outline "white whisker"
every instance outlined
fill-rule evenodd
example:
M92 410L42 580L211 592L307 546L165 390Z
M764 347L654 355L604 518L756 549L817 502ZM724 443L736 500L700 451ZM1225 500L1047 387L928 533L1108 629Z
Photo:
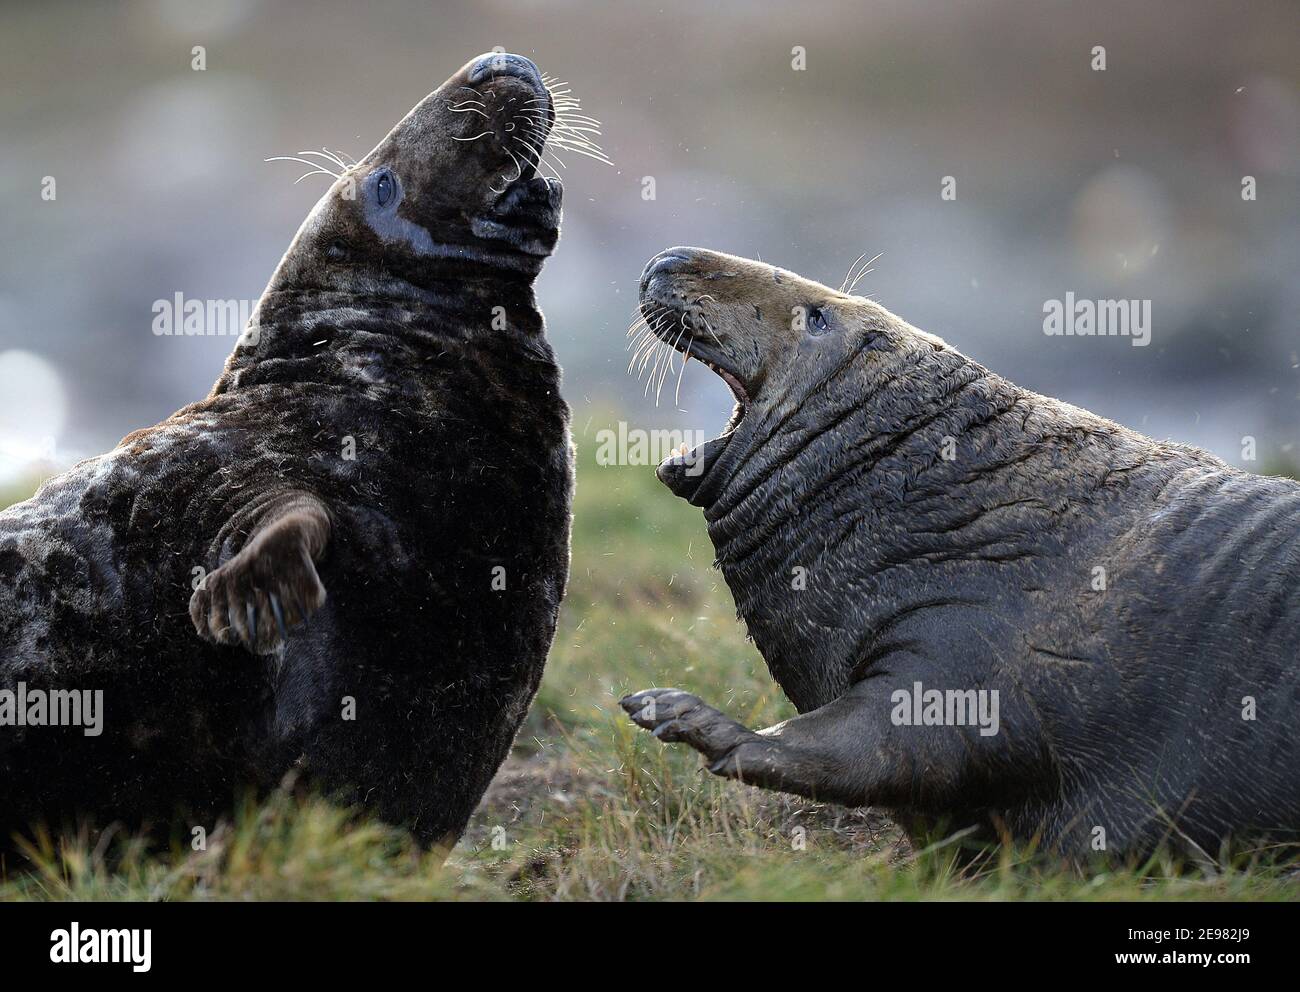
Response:
M525 102L521 115L535 122L539 128L547 128L540 157L553 159L553 168L563 169L568 167L558 152L572 152L612 166L613 162L592 138L601 134L599 120L582 113L580 99L572 95L569 83L544 74L541 81L548 92L548 98L535 97ZM548 99L550 104L549 110L542 106Z
M343 162L336 156L323 149L321 152L311 151L305 151L297 153L300 155L308 155L316 157L324 158L331 163L337 165L341 169L346 171L348 167L346 163Z
M847 292L851 295L859 281L867 274L875 270L870 266L883 255L882 251L866 262L863 268L857 274L849 285Z
M705 317L701 312L700 317L709 333L721 349L722 343L711 326L706 316Z
M694 343L694 335L692 335L685 351L685 357L678 375L677 383L674 398L674 405L680 408L680 391L685 368L689 362L691 355L691 349Z
M849 282L855 268L862 260L866 256L866 252L862 252L851 264L848 269L839 289L841 293L845 292L845 289Z
M314 171L301 176L295 183L310 175L319 174L327 175L337 180L342 177L341 176L324 167L318 162L311 161L297 156L276 156L264 159L265 162L278 161L292 161L307 166Z

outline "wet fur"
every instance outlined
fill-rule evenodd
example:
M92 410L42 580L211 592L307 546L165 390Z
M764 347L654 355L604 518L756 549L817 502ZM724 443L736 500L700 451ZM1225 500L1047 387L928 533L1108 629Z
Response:
M527 178L496 198L512 163L486 142L450 143L467 121L445 113L445 91L465 87L473 62L420 105L352 173L362 192L353 200L337 182L302 227L210 396L45 484L34 498L0 513L0 687L104 689L105 733L90 739L77 728L0 728L0 827L6 835L41 821L181 821L208 827L241 791L273 787L292 769L314 787L409 827L425 842L455 840L507 751L539 682L566 582L572 474L567 407L559 395L560 377L531 283L558 235L559 186ZM364 181L378 165L390 165L404 180L403 216L453 249L433 258L384 240L364 218ZM492 327L493 307L505 307L506 328ZM485 217L496 226L483 237L472 230ZM504 568L505 590L493 590L496 566ZM195 566L210 574L196 591ZM350 697L356 719L342 719Z
M1019 388L876 305L757 263L693 249L671 249L688 260L643 289L646 304L701 308L721 337L720 355L752 386L750 409L698 484L666 465L660 476L704 511L719 564L755 644L802 716L755 734L688 694L653 689L624 701L635 717L657 699L643 725L702 750L715 771L753 783L849 804L889 806L913 830L972 827L985 836L1035 840L1080 861L1094 855L1095 827L1105 829L1106 855L1142 855L1166 841L1197 856L1217 856L1228 838L1295 840L1300 821L1300 667L1296 632L1300 623L1300 484L1244 473L1195 448L1157 442L1070 405ZM895 727L891 695L918 681L927 688L999 690L1001 731L985 738L973 727ZM765 313L789 314L793 305L826 307L831 331L818 336L754 318L754 303ZM1258 719L1242 720L1245 696L1257 700ZM795 567L806 568L807 589L791 589ZM1106 569L1106 590L1092 588L1096 566ZM941 457L946 438L955 443L955 459Z

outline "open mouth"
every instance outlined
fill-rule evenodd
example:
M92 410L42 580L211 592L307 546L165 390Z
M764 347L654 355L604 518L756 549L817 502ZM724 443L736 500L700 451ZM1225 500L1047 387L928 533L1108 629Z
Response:
M689 498L725 450L748 411L751 401L750 393L725 348L703 314L694 307L681 308L659 304L652 296L643 293L640 318L629 330L633 355L629 370L649 375L645 390L655 389L657 401L674 366L674 356L682 356L675 378L678 398L686 365L693 359L708 368L728 386L735 403L730 419L718 436L692 448L684 444L664 460L657 469L657 477L677 494Z

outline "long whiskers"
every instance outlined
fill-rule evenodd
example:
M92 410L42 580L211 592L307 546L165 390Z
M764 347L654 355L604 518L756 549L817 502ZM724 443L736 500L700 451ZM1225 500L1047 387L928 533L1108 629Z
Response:
M664 361L658 363L656 370L657 375L653 377L656 386L655 390L656 394L655 401L657 407L659 403L664 382L667 376L673 369L673 359L679 352L677 345L687 330L684 319L684 315L678 313L678 323L680 328L672 342L663 353Z
M682 380L686 366L689 362L691 357L691 350L695 340L693 332L685 350L683 362L679 371L674 396L674 405L680 408L680 393Z
M573 95L569 84L549 75L542 75L542 81L548 96L521 100L512 111L513 97L494 114L489 102L496 103L497 96L468 87L460 87L467 94L447 102L446 107L451 113L474 113L484 118L494 128L469 137L453 137L457 141L472 142L491 135L497 137L516 167L516 177L500 176L506 186L522 176L526 164L544 178L558 180L560 171L568 168L565 157L570 153L587 157L608 165L614 165L596 140L601 136L600 121L582 112L579 98Z
M485 105L479 104L475 106L458 105L456 106L448 105L448 110L454 113L461 113L472 112L478 114L486 119L491 120L490 115L485 112Z
M535 144L545 131L545 137L537 151L538 166L544 163L553 169L568 168L558 152L572 152L612 166L612 162L595 139L601 136L600 121L582 112L580 99L573 94L569 84L548 74L543 74L542 83L549 93L550 113L545 105L548 100L539 97L528 100L516 116L525 122L524 132Z
M294 181L295 185L310 176L321 174L329 176L336 180L342 178L341 173L337 173L318 162L301 157L307 155L325 158L328 163L334 161L329 157L319 152L305 151L299 153L295 156L276 156L265 159L266 162L277 161L293 161L309 167L312 171L304 174ZM346 166L342 167L346 170Z
M645 396L654 388L656 406L660 401L663 387L669 375L676 372L674 403L680 406L680 395L685 369L693 354L697 338L696 331L703 327L721 348L722 343L706 317L697 310L678 312L664 305L658 305L648 312L640 312L627 329L627 349L631 354L627 371L639 378L646 377ZM680 366L673 365L679 353L683 357ZM683 337L687 338L686 347L680 348ZM671 323L675 317L676 327Z
M883 252L878 253L858 268L859 264L867 256L865 251L851 264L840 289L840 293L852 294L859 281L867 274L875 270L870 266L882 256Z
M315 175L327 175L337 180L342 178L342 174L357 164L354 159L349 163L338 153L323 147L320 151L311 150L298 152L295 156L276 156L263 160L267 162L276 161L293 161L310 167L312 170L300 176L294 181L294 185L309 177ZM308 155L313 159L323 159L326 164L303 157ZM328 166L336 166L340 171L336 172Z
M629 348L633 353L628 368L629 373L635 371L638 378L645 376L648 370L644 392L648 396L652 385L656 391L656 403L658 403L664 379L671 369L675 348L657 332L666 330L665 318L671 316L671 309L659 305L648 314L639 314L628 329Z
M722 343L703 312L697 310L694 315L704 324L705 328L713 338L715 343L721 348ZM716 299L710 294L703 294L696 299L697 304L706 299L710 300L716 304Z

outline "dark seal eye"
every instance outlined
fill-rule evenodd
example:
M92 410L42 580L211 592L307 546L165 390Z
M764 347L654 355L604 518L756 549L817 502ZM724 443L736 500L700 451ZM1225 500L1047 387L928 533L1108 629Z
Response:
M347 257L348 251L346 244L339 239L335 239L329 243L326 249L326 253L331 259L340 260Z
M385 172L378 177L376 188L376 192L378 203L381 207L385 206L392 200L395 190L395 184L390 173Z
M808 326L812 333L817 335L826 333L829 329L829 323L823 311L819 308L814 307L809 309L808 320Z

